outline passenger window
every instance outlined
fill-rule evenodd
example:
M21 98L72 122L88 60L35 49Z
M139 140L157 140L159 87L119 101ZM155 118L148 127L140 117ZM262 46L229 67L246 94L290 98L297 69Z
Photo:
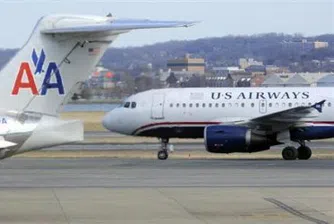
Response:
M178 104L177 102L176 107L179 107L179 103Z
M328 106L329 107L331 107L331 103L329 101Z
M269 103L269 107L272 107L272 103Z
M186 106L186 104L184 102L183 105L184 109Z
M303 101L302 106L305 106L305 103Z
M192 103L190 103L189 105L190 109L192 107Z
M203 108L206 108L204 107L206 106L204 102L202 105Z
M136 102L132 102L131 104L131 108L136 108Z
M241 103L241 107L244 107L246 105L243 103Z
M307 104L310 106L313 104L310 102Z
M219 107L219 104L217 103L216 102L215 107Z
M199 103L196 103L196 107L198 108L199 107Z
M124 105L125 108L129 108L130 106L130 102L126 102Z
M288 106L291 107L292 107L292 103L289 103Z
M279 103L276 103L275 106L277 109L279 107Z
M282 103L282 107L285 107L286 106L285 103Z
M254 107L254 103L251 103L251 107Z
M212 106L212 104L210 102L209 105L210 109Z
M225 103L222 103L222 107L225 107Z
M173 107L173 104L171 102L170 107Z
M230 103L229 102L228 107L232 107L232 103Z

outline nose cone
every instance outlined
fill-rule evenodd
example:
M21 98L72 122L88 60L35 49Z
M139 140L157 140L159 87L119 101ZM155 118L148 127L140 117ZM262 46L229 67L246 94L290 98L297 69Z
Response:
M102 124L104 128L110 130L111 132L112 128L112 117L111 112L109 112L103 117L102 122Z

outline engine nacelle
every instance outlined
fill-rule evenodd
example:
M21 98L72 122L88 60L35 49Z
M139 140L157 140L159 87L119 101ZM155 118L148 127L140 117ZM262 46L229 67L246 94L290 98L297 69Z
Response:
M204 131L204 139L207 152L218 153L246 152L254 152L268 150L272 144L272 141L266 136L259 135L254 133L253 131L246 127L238 126L212 125L214 126L207 126Z

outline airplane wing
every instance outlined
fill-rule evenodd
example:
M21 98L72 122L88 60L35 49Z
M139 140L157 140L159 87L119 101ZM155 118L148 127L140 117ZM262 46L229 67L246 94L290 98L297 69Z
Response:
M6 141L1 135L0 140L0 149L8 148L14 146L18 144L8 141Z
M193 25L198 22L180 21L159 21L151 20L129 19L108 19L104 21L98 21L95 23L90 23L86 24L80 23L73 26L72 23L66 22L64 18L64 21L57 21L57 23L53 24L51 28L46 28L40 31L45 34L55 34L60 33L64 34L69 33L88 33L99 32L116 31L114 32L127 31L137 29L163 28L180 27L188 27ZM67 25L71 24L71 26Z
M295 125L302 124L308 121L311 121L321 113L322 113L322 109L325 102L324 100L309 106L300 106L281 111L254 118L246 121L237 122L236 124L241 125L245 125L255 130L264 131L278 131L283 130Z

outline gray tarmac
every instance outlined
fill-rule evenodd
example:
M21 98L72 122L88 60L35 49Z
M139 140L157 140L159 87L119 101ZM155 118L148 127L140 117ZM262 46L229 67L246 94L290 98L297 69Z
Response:
M147 150L151 151L153 150L157 151L161 144L151 143L137 143L133 144L123 143L109 143L101 142L99 143L78 143L54 147L44 150L82 150L86 151L97 150L136 150ZM205 150L205 147L203 143L177 143L173 145L176 150L188 151ZM334 150L334 141L316 141L307 143L307 145L313 149L319 149ZM272 146L271 149L276 150L282 150L283 146L284 145Z
M281 160L243 159L234 160L228 159L181 159L162 161L147 159L117 159L97 158L65 159L17 158L13 157L2 161L0 165L0 223L334 223L334 160L313 159L306 161L285 161Z

